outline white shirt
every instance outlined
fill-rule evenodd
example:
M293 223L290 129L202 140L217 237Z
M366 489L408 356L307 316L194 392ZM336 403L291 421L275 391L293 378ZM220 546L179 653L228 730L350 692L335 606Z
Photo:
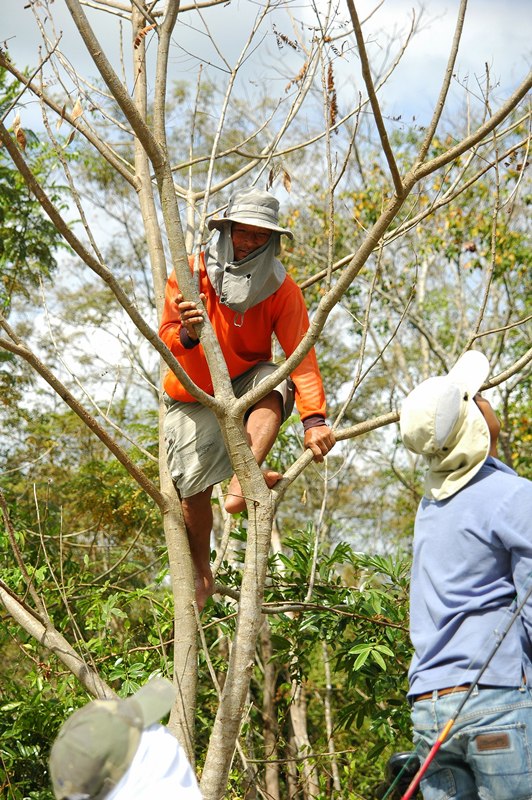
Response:
M180 800L203 800L195 776L184 752L176 738L163 726L156 724L145 730L142 734L139 745L129 769L105 800Z

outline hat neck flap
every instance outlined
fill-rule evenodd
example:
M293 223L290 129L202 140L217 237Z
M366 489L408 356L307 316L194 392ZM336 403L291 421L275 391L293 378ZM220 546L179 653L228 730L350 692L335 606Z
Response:
M273 231L268 242L240 261L235 261L231 236L230 225L225 225L220 231L216 242L205 249L205 262L208 277L221 303L227 306L234 311L241 314L264 300L275 292L285 280L286 272L280 261L275 257L279 246L279 235Z
M478 414L468 416L454 438L447 450L425 457L428 464L428 469L425 479L424 493L427 498L438 501L449 498L465 486L478 472L484 463L489 453L490 439L488 427L479 411Z

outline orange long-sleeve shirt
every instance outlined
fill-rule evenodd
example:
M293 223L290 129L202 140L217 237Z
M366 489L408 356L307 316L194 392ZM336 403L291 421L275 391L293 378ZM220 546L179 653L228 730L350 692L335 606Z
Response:
M288 274L276 292L241 315L220 303L207 275L202 255L199 278L200 283L199 290L206 295L205 307L221 347L231 378L235 378L260 362L272 361L272 334L275 334L286 356L290 356L302 339L309 327L308 315L301 290ZM175 356L189 377L206 393L213 394L211 377L201 343L187 350L180 341L181 324L175 298L180 292L174 271L167 281L164 306L159 335ZM318 414L325 415L326 406L325 395L314 349L312 349L291 375L296 390L295 401L302 419ZM171 398L184 402L191 402L195 399L188 393L174 374L169 371L164 382L164 389Z

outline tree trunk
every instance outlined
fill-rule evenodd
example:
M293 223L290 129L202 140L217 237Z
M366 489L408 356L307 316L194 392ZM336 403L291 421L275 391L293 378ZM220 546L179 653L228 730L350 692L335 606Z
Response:
M316 767L312 762L313 749L308 735L306 696L304 686L293 681L292 688L292 700L290 708L290 717L293 730L297 756L302 758L301 776L304 800L316 800L319 796L319 788L318 773Z
M275 702L277 670L271 660L273 653L271 642L269 621L265 619L261 632L261 648L264 665L263 714L263 731L265 768L264 787L268 800L281 800L279 781L279 766L277 762L278 754L278 727Z

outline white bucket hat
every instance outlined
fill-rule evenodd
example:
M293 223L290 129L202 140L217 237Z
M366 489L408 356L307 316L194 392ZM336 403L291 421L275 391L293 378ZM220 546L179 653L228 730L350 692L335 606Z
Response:
M215 228L219 230L229 222L237 222L262 227L288 236L293 239L291 230L280 227L278 223L279 211L279 202L273 195L266 191L252 187L236 192L230 199L223 218L212 218L208 223L209 230Z
M490 437L487 423L473 399L489 374L489 362L483 354L477 351L467 351L457 362L447 375L429 378L416 387L403 401L400 418L400 427L403 443L410 451L424 456L428 466L425 482L425 496L430 499L441 500L450 497L466 485L480 469L489 453Z

